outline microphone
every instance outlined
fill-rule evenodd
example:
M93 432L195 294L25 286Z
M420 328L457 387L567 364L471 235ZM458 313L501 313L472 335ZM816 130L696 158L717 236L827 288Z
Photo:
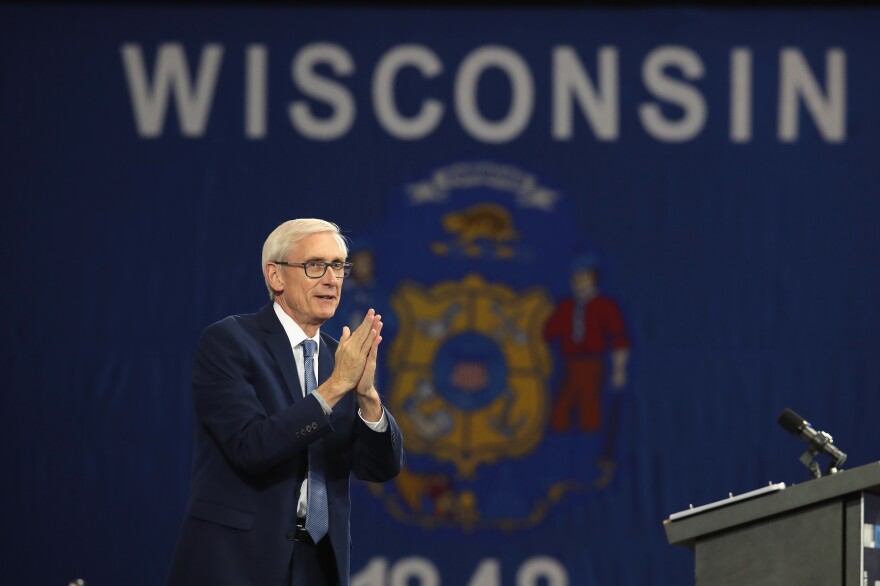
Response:
M816 463L812 461L812 457L820 453L825 453L833 459L833 463L829 468L829 473L836 473L848 456L834 445L832 436L825 432L814 430L808 421L790 409L785 409L778 418L778 423L788 432L808 442L809 448L805 454L801 457L801 461L813 472L814 477L819 478L821 474Z

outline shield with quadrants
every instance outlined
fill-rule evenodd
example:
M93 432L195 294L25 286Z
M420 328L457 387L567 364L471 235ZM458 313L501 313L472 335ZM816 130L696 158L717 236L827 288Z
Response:
M480 275L472 274L459 281L443 282L429 289L415 283L404 283L393 297L392 305L399 319L400 329L391 352L389 366L395 374L392 392L392 411L402 414L399 422L406 438L408 452L430 454L436 459L451 462L462 477L472 477L477 466L529 453L542 437L548 411L546 385L551 369L550 355L541 335L541 327L553 307L544 290L535 289L518 294L502 284L487 283Z

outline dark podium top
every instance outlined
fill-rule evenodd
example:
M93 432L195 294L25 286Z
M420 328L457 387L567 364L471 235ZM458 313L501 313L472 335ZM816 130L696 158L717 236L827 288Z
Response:
M866 496L874 500L868 506L873 507L880 489L880 461L747 499L729 502L719 501L718 506L704 511L664 522L668 542L692 548L696 551L696 582L702 586L806 584L861 586L865 570L862 539Z

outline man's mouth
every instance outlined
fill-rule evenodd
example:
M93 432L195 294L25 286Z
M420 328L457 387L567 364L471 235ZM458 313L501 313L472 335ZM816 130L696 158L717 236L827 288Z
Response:
M333 295L318 295L316 296L320 299L327 300L335 300L337 296Z

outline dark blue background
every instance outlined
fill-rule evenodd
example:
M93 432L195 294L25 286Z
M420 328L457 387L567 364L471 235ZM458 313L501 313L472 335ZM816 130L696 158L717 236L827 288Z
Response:
M3 344L2 363L3 571L11 583L56 584L81 576L91 584L158 584L167 569L187 495L192 429L188 380L196 338L206 325L228 314L254 311L266 301L258 257L264 238L279 222L292 217L327 217L354 236L384 222L400 188L450 160L491 159L522 166L567 194L575 226L610 258L606 284L624 303L633 339L632 386L618 475L613 486L596 498L566 501L534 530L507 534L420 529L397 525L361 485L355 487L353 571L375 558L427 557L439 568L444 584L465 584L482 559L497 557L508 585L521 561L540 554L563 560L573 585L686 585L693 581L693 555L666 544L661 522L670 513L775 481L804 482L808 472L796 461L803 447L775 425L780 410L790 406L833 435L853 466L880 459L876 419L880 409L878 219L880 214L878 12L870 10L408 10L245 8L0 7L0 180L5 281L0 290ZM181 136L172 106L160 139L137 136L120 54L123 42L140 43L150 67L159 42L182 42L192 68L205 42L222 43L225 53L206 133L196 139ZM535 79L535 109L527 129L510 143L491 145L472 139L456 121L451 90L457 65L474 47L504 44L524 57ZM615 45L620 55L620 138L600 143L577 111L573 141L551 139L551 50L562 43L574 46L592 75L599 46ZM357 99L357 121L340 140L316 143L296 133L287 118L287 103L301 97L290 79L290 61L301 47L316 40L338 43L354 57L357 71L343 82ZM787 145L776 138L779 50L800 47L820 81L824 79L824 51L840 46L847 57L847 137L840 145L825 142L808 115L802 114L799 141ZM665 44L685 45L700 55L707 73L692 84L703 93L709 110L706 126L694 140L674 145L649 137L638 120L638 104L654 99L641 84L641 62L650 51ZM437 131L420 141L400 142L381 130L371 110L370 85L374 64L389 47L410 41L429 46L444 62L444 74L432 80L403 79L402 108L425 95L444 101L447 113ZM247 140L243 133L244 51L249 43L265 43L269 52L269 131L265 140ZM729 51L740 46L752 48L754 63L754 139L743 145L728 139ZM487 75L486 116L506 111L504 82Z

